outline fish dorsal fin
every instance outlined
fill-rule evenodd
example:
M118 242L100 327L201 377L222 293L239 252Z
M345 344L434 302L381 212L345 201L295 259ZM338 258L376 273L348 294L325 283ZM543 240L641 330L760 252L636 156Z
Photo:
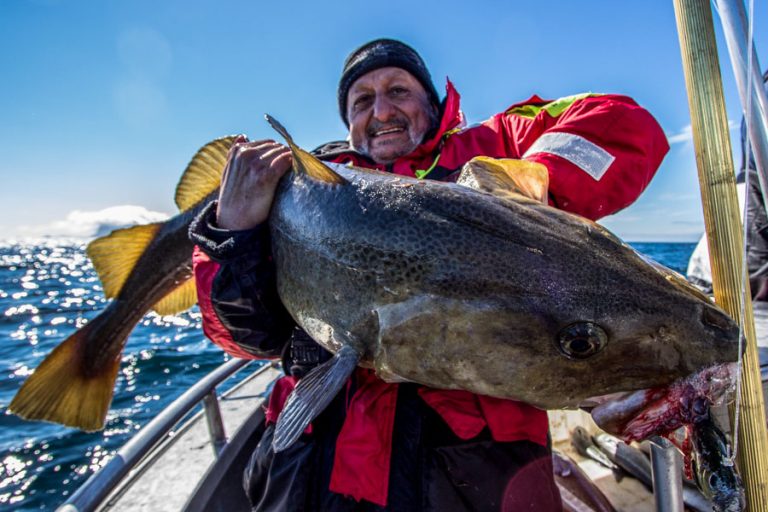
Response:
M158 315L172 315L186 310L192 307L197 301L196 287L194 279L189 279L169 293L154 305L152 308Z
M521 196L546 204L548 189L548 170L544 165L524 160L510 159L496 159L483 156L474 158L464 165L457 183L471 188L505 198L517 198Z
M315 180L329 184L338 185L348 184L347 180L335 172L313 155L300 148L294 143L292 138L284 127L276 120L269 115L265 115L266 119L275 130L285 139L293 154L293 167L296 172L307 175Z
M86 251L101 281L106 298L114 298L118 295L126 280L136 263L161 227L163 223L152 223L154 224L140 225L116 230L106 236L96 239L89 244Z
M219 187L224 168L226 164L229 150L235 140L236 136L228 136L211 141L198 150L187 166L177 186L175 196L175 203L182 212L195 205Z

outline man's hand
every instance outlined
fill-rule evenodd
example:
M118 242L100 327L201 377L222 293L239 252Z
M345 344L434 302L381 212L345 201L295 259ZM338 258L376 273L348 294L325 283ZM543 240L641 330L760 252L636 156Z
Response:
M292 164L290 148L270 140L252 141L241 135L235 141L229 152L228 159L223 175L220 190L216 221L220 228L232 230L250 229L264 222L268 217L279 179L288 171Z

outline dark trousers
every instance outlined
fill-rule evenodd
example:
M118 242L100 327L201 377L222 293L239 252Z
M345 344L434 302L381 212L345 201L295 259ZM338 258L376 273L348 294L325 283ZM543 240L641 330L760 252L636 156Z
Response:
M344 420L344 391L340 394L313 424L313 435L304 437L284 452L274 454L271 449L273 426L268 427L246 470L244 486L255 511L446 511L562 511L560 496L553 477L551 453L548 448L527 441L511 442L494 442L486 430L473 440L465 441L455 436L439 415L421 400L416 391L417 385L401 384L398 391L387 507L382 507L364 501L360 502L329 491L336 439Z

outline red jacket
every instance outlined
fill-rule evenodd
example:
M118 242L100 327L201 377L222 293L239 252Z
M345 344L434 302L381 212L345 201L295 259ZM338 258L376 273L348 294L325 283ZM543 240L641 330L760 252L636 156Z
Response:
M501 158L523 158L543 164L549 169L549 205L595 220L618 211L635 201L651 180L668 149L664 133L651 115L626 96L585 94L548 102L534 96L477 125L464 128L458 93L448 81L442 119L436 134L411 153L388 166L378 165L342 144L324 146L318 155L325 160L384 170L402 175L447 181L456 179L464 163L479 155ZM356 393L350 398L347 416L338 440L331 485L332 491L385 506L397 385L384 383L369 371L358 369ZM496 441L528 440L546 446L548 426L546 413L529 405L465 392L421 388L419 394L448 424L458 437L471 440L487 427ZM258 344L249 343L247 329L233 327L228 316L236 317L249 309L237 306L231 315L217 311L215 281L222 272L222 258L214 262L200 250L193 258L204 331L208 337L233 356L251 358L263 355L277 355L272 338L259 338ZM277 383L266 414L269 421L275 421L296 380L288 376ZM257 303L265 303L264 285L256 283L250 288L242 283L233 293L241 297L251 295ZM237 273L233 268L253 268L260 262L228 265L226 272ZM230 288L218 295L233 294ZM272 321L263 316L258 322ZM267 247L256 252L268 253Z

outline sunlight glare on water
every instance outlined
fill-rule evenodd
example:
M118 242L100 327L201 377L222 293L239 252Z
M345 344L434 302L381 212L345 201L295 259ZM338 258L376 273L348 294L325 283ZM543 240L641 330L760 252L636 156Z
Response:
M203 375L225 361L225 355L202 336L200 312L196 308L175 316L147 315L132 332L123 356L114 396L104 431L94 433L86 433L53 424L25 421L7 412L8 405L22 383L54 347L100 312L106 304L101 286L81 242L46 242L34 244L0 244L0 404L0 510L50 510L59 505L96 470L107 462L113 453L165 406Z

